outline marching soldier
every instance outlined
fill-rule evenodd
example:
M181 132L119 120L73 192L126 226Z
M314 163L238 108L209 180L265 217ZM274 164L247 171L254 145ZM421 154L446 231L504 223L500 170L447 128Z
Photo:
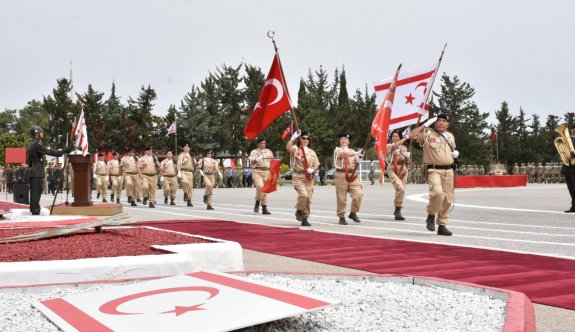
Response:
M118 152L113 152L113 158L108 164L108 170L110 183L112 184L111 189L111 195L110 197L112 202L116 201L116 203L120 203L121 194L122 190L122 177L119 156Z
M350 134L344 133L338 136L340 145L334 149L334 165L336 169L335 180L337 209L336 213L339 218L339 225L348 225L345 216L347 200L348 193L352 199L350 215L348 217L358 224L360 222L357 213L360 209L363 194L361 185L355 171L356 164L361 161L361 151L356 152L354 149L349 148Z
M137 161L134 155L134 150L130 148L127 149L128 155L121 158L120 167L121 165L123 179L125 183L125 187L126 193L128 197L128 202L133 206L137 206L136 202L137 194L137 187L139 187L138 176Z
M400 131L395 130L392 134L392 143L387 145L387 156L390 156L391 163L387 169L389 178L395 190L394 204L395 208L394 213L395 220L405 220L401 213L405 191L406 181L407 181L408 171L404 164L406 158L410 158L410 154L407 150L407 147L402 144L410 137L408 136L402 139Z
M318 168L320 164L316 154L310 147L310 134L306 131L301 131L293 134L286 146L286 150L290 155L290 166L293 171L292 184L298 195L296 206L296 211L295 215L297 220L301 222L301 226L311 226L308 220L310 213L311 204L314 188L313 175ZM312 175L310 180L306 175L306 173ZM297 138L301 135L301 139Z
M512 174L515 175L519 174L519 165L516 163L515 162L512 170Z
M254 212L258 214L260 203L262 207L262 214L268 215L271 214L267 208L267 194L261 191L266 181L268 180L270 172L270 166L271 160L274 156L272 151L266 148L265 138L261 137L256 138L257 148L251 151L249 158L253 169L252 177L256 190Z
M435 117L428 120L421 126L414 129L411 134L411 140L414 140L423 145L423 161L427 166L427 182L429 185L429 203L427 207L427 211L426 228L430 231L435 231L435 216L437 213L438 235L451 236L453 233L446 228L453 200L454 182L454 159L460 155L456 148L454 135L448 131L449 125L449 116L443 113ZM434 128L429 127L434 124Z
M142 187L143 203L146 206L149 201L149 208L155 208L156 203L157 177L157 170L160 165L155 156L153 156L151 147L146 147L144 156L139 159L137 168L138 170L139 176L143 183Z
M538 183L542 183L545 170L544 167L541 162L539 162L536 167L535 176L536 179L534 180Z
M98 155L98 161L94 165L94 178L96 181L96 186L97 198L101 198L99 197L102 196L102 202L107 202L106 197L107 197L108 181L109 175L108 168L105 161L104 154L100 153Z
M174 201L176 196L177 187L178 185L176 176L177 174L177 164L174 160L172 151L168 151L166 155L168 157L161 162L160 167L160 175L164 178L163 185L164 200L164 204L168 204L168 198L170 198L170 205L176 205Z
M197 164L197 160L190 153L190 147L185 143L183 150L178 157L177 166L177 174L178 178L181 178L182 187L184 192L184 199L187 203L187 206L192 207L192 191L194 184L194 170Z
M520 163L519 166L519 174L524 175L526 175L527 174L527 170L526 163Z
M207 210L214 210L212 203L213 189L215 182L215 176L222 177L218 164L216 160L212 158L213 154L213 150L208 150L203 158L199 161L200 169L200 173L203 178L205 186L205 190L203 198L203 202L207 205Z
M528 182L530 183L534 183L535 181L536 170L535 167L534 163L529 163L527 167L528 178Z
M374 164L373 159L370 163L370 169L368 174L368 178L372 186L375 182L374 179L375 175Z

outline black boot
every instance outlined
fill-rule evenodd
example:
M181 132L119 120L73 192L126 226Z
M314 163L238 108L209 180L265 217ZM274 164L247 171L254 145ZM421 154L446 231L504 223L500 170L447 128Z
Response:
M137 206L136 201L132 200L131 202L131 206L136 207Z
M111 194L111 202L114 202L115 195L113 194Z
M426 226L427 230L431 231L435 231L435 215L429 214L426 220Z
M404 220L406 219L402 216L401 212L401 208L396 206L395 209L394 213L395 219L396 220Z
M360 219L357 216L355 212L351 212L348 217L354 221L354 222L359 223L360 223Z
M296 210L295 214L296 218L296 220L300 221L304 221L302 220L304 219L301 211L300 210Z
M155 208L155 207L154 203L150 202L149 204L149 208Z
M439 225L437 233L439 235L448 236L452 236L452 232L447 229L444 225Z
M143 205L147 205L148 201L148 199L149 198L145 197L143 199Z
M207 206L207 210L214 210L214 209L209 203Z
M255 201L254 212L257 213L259 212L260 201L258 200Z
M312 225L308 222L307 218L303 218L302 216L301 226L310 226Z
M173 197L172 199L171 197L170 201L170 205L176 205Z
M120 198L117 198L116 201L117 204L120 204Z
M164 204L168 204L168 197L165 197L164 202Z
M193 205L191 201L192 200L188 200L187 202L187 206L189 207L193 207Z
M267 209L267 205L262 205L262 214L266 215L270 215L272 213Z
M101 195L99 191L97 194L97 199L99 199Z
M133 199L131 196L128 196L127 201L128 203L132 203Z
M208 204L208 197L209 196L205 195L203 197L203 202L206 204Z
M107 201L105 197L104 199L103 197L102 202L106 203Z
M575 208L573 207L572 207L568 210L563 211L566 213L574 213L575 212Z
M188 197L187 193L184 193L184 199L183 197L184 202L187 202L188 201Z
M339 220L339 225L348 225L347 221L346 221L345 217L340 217Z

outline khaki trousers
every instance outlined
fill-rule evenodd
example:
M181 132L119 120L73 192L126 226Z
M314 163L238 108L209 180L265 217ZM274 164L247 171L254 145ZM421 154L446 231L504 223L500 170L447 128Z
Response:
M214 188L215 180L215 175L211 174L213 175L204 175L205 193L203 194L207 196L207 204L210 205L212 204L213 186Z
M255 200L261 202L261 205L267 205L267 194L261 191L265 183L269 177L269 171L258 170L254 170L252 174L253 183L256 188L256 193Z
M436 224L440 225L447 225L453 199L454 183L453 169L445 170L429 169L428 172L429 198L429 203L427 207L427 214L437 214Z
M115 176L111 175L110 177L112 185L112 189L111 187L112 194L115 194L115 199L120 199L122 190L122 180L121 182L118 178L118 176Z
M192 194L194 173L191 171L181 171L181 175L182 175L181 179L182 187L184 192L187 196L190 201L192 200Z
M143 197L147 197L149 202L154 204L155 206L156 202L156 198L157 180L157 175L149 175L143 174L142 185L141 189Z
M177 182L177 178L174 174L174 176L164 176L163 189L164 197L168 197L175 200L178 183Z
M298 195L296 205L296 209L301 211L304 218L308 218L310 214L310 211L314 187L313 179L309 180L305 177L305 174L293 174L292 179L292 184Z
M390 181L394 188L395 192L394 203L395 207L403 208L403 203L405 192L405 188L407 181L409 171L408 173L404 166L405 174L400 178L395 172L392 165L387 170Z
M348 182L345 177L345 173L341 172L336 172L335 175L336 199L337 203L337 217L344 217L345 215L347 203L347 194L349 194L352 199L350 212L357 213L360 209L362 198L362 188L358 178L351 182Z
M130 174L124 173L125 188L128 196L133 198L135 201L138 197L137 187L138 189L139 187L138 174Z
M98 175L97 173L96 178L96 191L97 193L101 193L101 195L103 199L107 197L108 184L107 177L106 175Z

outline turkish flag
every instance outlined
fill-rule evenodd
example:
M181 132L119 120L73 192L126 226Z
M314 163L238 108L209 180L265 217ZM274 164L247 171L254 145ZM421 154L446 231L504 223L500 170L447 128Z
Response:
M383 101L379 107L373 122L371 132L376 140L375 146L381 170L383 172L386 166L386 159L388 135L390 127L391 116L399 72L401 65L399 66L393 78L387 93Z
M493 144L497 139L498 133L498 129L496 128L494 128L493 132L490 138L491 143Z
M247 138L251 140L262 132L276 119L284 113L292 108L291 100L283 74L279 55L276 53L264 85L261 91L260 96L250 117L244 129L244 133Z
M265 193L269 193L273 192L277 190L277 182L279 177L280 169L280 161L279 159L275 159L270 161L270 173L268 179L264 185L261 191Z

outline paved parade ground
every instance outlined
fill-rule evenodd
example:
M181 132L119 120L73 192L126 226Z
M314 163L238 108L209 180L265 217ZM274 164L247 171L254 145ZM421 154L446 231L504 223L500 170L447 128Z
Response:
M575 259L575 214L567 214L562 211L569 208L569 195L564 184L530 184L526 187L498 188L456 189L455 204L448 227L455 234L451 237L439 236L425 229L427 194L427 185L408 185L403 213L406 221L395 221L393 217L393 188L388 182L382 186L364 184L364 196L361 211L357 214L362 221L359 225L348 219L349 225L338 225L338 219L335 213L335 188L331 186L316 186L309 220L313 230L366 236L380 238L462 246L533 254L571 259ZM133 220L144 221L186 219L219 219L275 226L298 227L299 223L294 217L296 194L291 185L283 185L268 197L268 207L272 215L253 214L255 188L215 189L213 203L215 210L209 212L202 201L203 189L193 189L193 207L186 207L182 199L183 192L179 191L175 206L163 205L163 194L158 190L158 204L154 210L146 206L130 207L122 196L123 209ZM361 273L361 271L244 250L245 269L249 271L260 270L282 272L323 273ZM535 304L538 331L571 331L575 323L575 312L568 310ZM53 196L43 195L41 203L44 207L51 204Z

